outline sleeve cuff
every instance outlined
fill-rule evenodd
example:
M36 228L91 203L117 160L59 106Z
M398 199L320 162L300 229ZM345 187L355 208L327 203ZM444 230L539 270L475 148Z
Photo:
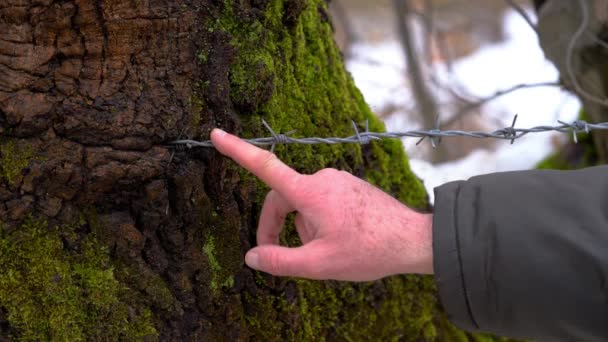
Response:
M469 331L480 329L476 323L468 300L458 237L457 214L457 201L462 181L448 183L434 189L435 197L435 211L433 217L433 263L436 283L439 291L440 300L447 314L450 321L460 328Z

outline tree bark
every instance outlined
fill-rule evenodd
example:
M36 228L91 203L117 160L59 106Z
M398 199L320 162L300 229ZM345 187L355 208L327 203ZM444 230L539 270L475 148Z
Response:
M0 339L63 340L198 340L207 341L360 340L397 338L410 341L428 340L456 333L440 310L431 277L394 277L371 283L314 282L259 274L244 266L243 255L253 245L260 206L267 188L212 149L172 150L167 143L180 137L206 140L211 129L218 126L242 136L268 136L260 122L263 117L278 131L297 129L301 136L353 135L349 119L361 123L368 119L372 130L383 130L382 124L373 117L343 66L340 54L334 43L324 0L246 0L240 1L4 0L0 7ZM311 173L325 167L342 168L374 183L411 206L425 210L428 201L421 183L410 171L400 142L385 141L363 146L278 146L277 155L300 172ZM293 246L298 243L293 225L288 225L282 241Z

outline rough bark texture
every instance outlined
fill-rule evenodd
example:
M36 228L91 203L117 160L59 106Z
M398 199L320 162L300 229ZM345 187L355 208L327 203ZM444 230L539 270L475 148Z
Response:
M259 120L263 117L278 131L297 129L300 135L351 135L350 118L359 122L369 119L372 130L384 128L372 115L342 65L341 56L334 45L325 2L318 0L171 1L77 0L3 0L0 9L0 339L59 340L295 340L442 340L449 336L468 341L468 336L449 325L439 309L431 277L396 277L372 283L354 284L274 278L243 266L243 254L254 244L257 218L266 187L211 149L172 151L164 145L179 136L206 139L212 127L218 126L244 136L266 135ZM357 146L293 146L277 148L278 156L300 171L310 173L325 167L342 168L370 181L412 206L427 208L425 190L409 169L400 142L375 142L361 149ZM283 239L288 244L298 244L291 225Z

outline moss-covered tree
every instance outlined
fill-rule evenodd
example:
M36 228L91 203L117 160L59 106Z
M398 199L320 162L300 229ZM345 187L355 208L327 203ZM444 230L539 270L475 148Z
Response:
M447 322L438 305L431 277L401 276L363 285L269 277L244 267L243 256L254 242L257 217L266 188L212 149L172 151L166 144L180 136L205 140L212 128L218 126L246 137L267 135L260 121L263 117L278 131L297 129L300 135L352 135L350 121L370 120L371 129L382 130L382 124L373 117L343 66L341 56L334 43L324 0L151 0L5 0L0 8L0 339L51 340L261 340L423 340L470 339ZM282 160L304 173L311 173L325 167L336 167L365 178L411 206L422 209L428 207L424 188L410 171L400 142L385 141L363 146L289 146L276 149ZM292 229L283 236L285 243L298 244Z

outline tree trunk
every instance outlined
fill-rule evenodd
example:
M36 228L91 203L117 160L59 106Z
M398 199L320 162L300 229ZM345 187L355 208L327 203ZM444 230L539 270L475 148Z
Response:
M0 17L0 338L43 340L201 340L205 341L284 340L429 340L456 333L439 309L431 277L399 276L372 283L314 282L288 278L275 278L243 266L243 254L253 245L260 206L267 188L213 149L172 150L165 144L180 137L206 140L211 129L217 126L245 137L267 135L260 121L263 117L278 131L297 129L300 136L353 135L349 120L370 121L371 130L384 129L372 115L343 67L340 53L335 46L324 0L245 0L239 1L3 0ZM301 172L312 173L324 167L337 167L368 180L415 208L427 208L427 198L421 183L410 171L400 142L383 141L360 147L356 145L277 147L278 156ZM281 239L292 245L298 243L292 224Z
M408 22L413 11L410 0L393 0L393 7L395 14L397 25L397 31L407 66L410 83L414 100L422 122L425 129L429 129L433 128L437 129L439 114L436 102L431 92L426 86L423 64L420 59L420 55L417 51L416 45L414 39L414 33L411 23ZM433 149L430 153L430 160L434 163L446 162L446 154L441 145L437 145L433 142Z
M591 122L608 122L608 0L581 0L577 1L563 0L534 1L538 14L538 27L539 41L547 58L553 62L559 71L564 85L581 99L586 118ZM595 163L608 163L608 131L599 131L592 134L592 139L594 147ZM582 24L585 31L580 31Z

